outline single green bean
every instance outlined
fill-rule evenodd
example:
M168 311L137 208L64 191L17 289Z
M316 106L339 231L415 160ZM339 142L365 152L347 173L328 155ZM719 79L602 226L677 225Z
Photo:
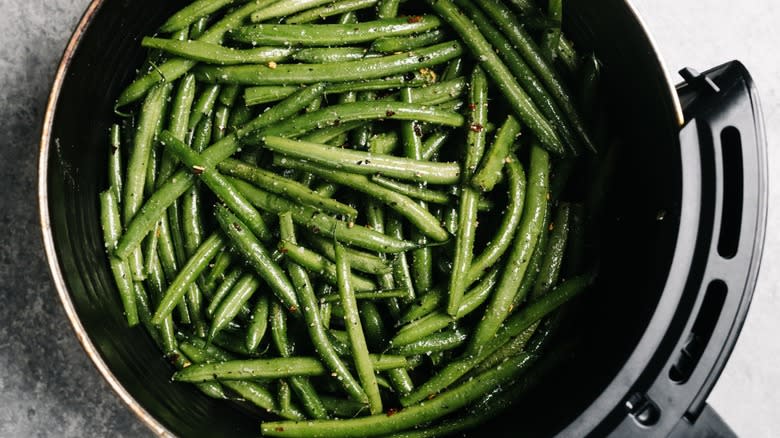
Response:
M355 293L355 298L358 300L378 300L392 298L399 298L406 297L409 293L403 289L391 289L389 290L357 291ZM330 294L320 298L320 303L334 303L340 301L340 296L336 294Z
M424 141L423 146L423 159L428 160L432 159L438 152L442 148L449 138L450 134L450 130L440 130L433 133Z
M256 45L312 46L316 47L348 45L369 42L381 37L395 36L399 37L427 31L438 27L442 23L436 16L417 16L412 19L407 17L383 19L353 24L262 24L251 26L246 26L233 30L230 34L230 38L238 42Z
M108 173L109 185L114 192L117 204L121 204L122 200L122 190L124 178L123 179L121 129L118 124L113 124L110 130L110 140Z
M466 156L463 166L463 174L461 180L461 189L453 265L449 285L449 297L446 311L451 315L456 315L467 286L466 275L473 257L473 249L476 236L479 194L468 185L485 150L486 136L484 129L488 119L488 83L484 72L481 67L476 67L471 75L469 104L470 114L470 128L467 135L466 150Z
M245 258L247 262L270 287L275 295L279 298L289 311L296 313L299 307L296 297L295 291L286 275L276 262L272 260L271 256L263 245L241 220L226 208L218 204L216 208L216 215L220 226L232 243L234 248Z
M342 149L314 143L296 141L274 136L266 136L264 140L264 147L284 156L312 162L338 170L360 175L368 175L379 173L392 177L419 182L426 182L434 184L449 184L457 181L460 174L460 169L457 163L446 163L428 162L406 158L375 154L368 152Z
M554 221L551 225L552 229L547 246L544 259L542 262L538 278L530 295L531 300L537 299L548 292L558 281L561 268L566 252L567 241L570 228L571 208L570 204L566 203L561 203L558 208Z
M429 354L442 351L452 350L464 344L468 337L466 332L456 329L449 330L432 334L414 342L397 347L392 348L393 353L406 356L408 355Z
M532 144L531 149L529 187L522 220L514 240L512 250L509 255L500 283L475 331L470 340L469 351L474 352L480 349L489 339L493 338L511 310L510 306L527 269L529 261L541 233L545 225L544 221L549 187L549 154L537 144Z
M437 287L429 290L423 294L422 294L413 302L409 304L404 315L397 321L401 324L407 323L423 317L435 311L444 301L446 297L445 292L442 288Z
M238 281L243 275L241 268L233 268L224 278L220 284L216 289L206 310L206 315L212 318L221 303L230 292Z
M551 209L548 207L545 213L544 222L545 226L540 236L529 261L528 267L524 276L518 288L510 305L512 311L519 308L521 304L526 298L529 292L534 288L541 269L542 264L546 254L550 234L548 224L550 223Z
M246 348L251 351L255 351L264 337L267 330L269 309L269 302L268 295L261 295L258 299L252 313L246 335Z
M155 311L152 321L155 325L159 325L165 317L169 315L178 302L182 299L196 279L206 268L213 257L215 257L224 247L224 240L220 235L215 233L205 240L195 253L183 267L175 279L169 286L162 300Z
M256 23L266 21L270 19L290 15L302 11L317 7L330 2L333 0L296 0L294 1L278 1L256 12L251 15L251 21Z
M196 76L200 80L206 82L233 83L252 85L310 84L322 81L335 82L342 82L382 78L388 76L406 73L436 66L462 54L461 45L456 41L451 41L405 53L333 64L280 64L273 68L262 65L223 66L201 66L196 69Z
M237 0L196 0L174 14L168 18L164 24L160 28L160 32L165 33L172 33L187 27L202 17L207 16L235 2Z
M325 48L317 47L312 48L307 48L296 51L291 57L292 60L304 63L314 64L338 63L342 62L359 60L365 58L377 57L382 55L374 53L369 53L367 49L359 47L329 47Z
M377 11L377 15L381 18L391 18L397 16L400 4L400 0L381 0L378 6Z
M208 64L225 65L250 64L258 64L287 61L294 52L294 49L285 47L261 47L240 50L221 46L217 44L207 43L195 40L181 41L149 37L145 37L142 41L142 47L158 49L183 58Z
M370 413L375 414L382 412L382 402L377 384L374 366L371 362L359 312L351 280L351 270L346 252L342 244L335 242L336 264L339 294L341 298L341 305L345 315L345 321L355 366L363 388L368 397Z
M559 137L553 128L537 108L506 66L495 52L492 46L481 33L478 27L459 9L449 0L436 0L431 7L460 35L463 41L471 50L475 57L481 61L481 65L493 79L497 87L509 102L518 116L539 139L544 146L556 155L564 154L564 148Z
M244 102L249 106L258 105L281 100L291 95L298 90L298 87L288 86L261 86L246 88L244 92Z
M367 405L364 403L357 402L353 400L325 395L321 395L321 400L326 409L332 416L340 418L349 418L358 416L363 412L367 410Z
M378 0L340 0L324 6L307 10L285 18L285 23L292 24L303 24L319 20L336 15L368 8L374 6Z
M240 310L249 300L259 287L260 283L256 276L250 273L246 273L240 278L233 287L230 292L220 303L216 311L214 312L212 322L208 334L208 341L212 339L234 319L238 314Z
M401 36L386 36L380 37L373 41L369 50L376 52L389 53L404 51L410 51L419 48L439 43L445 40L448 35L442 30L438 28L419 33L415 35Z
M127 263L114 256L110 255L114 248L121 232L121 221L119 213L119 207L115 193L112 189L100 193L101 221L106 249L109 253L109 262L119 294L128 326L134 326L138 324L139 320L134 289L130 269Z
M214 111L212 133L210 144L215 143L224 138L227 132L229 122L230 112L231 111L230 107L223 105L219 103Z
M473 176L470 182L472 186L484 192L488 192L492 190L498 182L502 175L502 170L511 154L517 137L520 133L520 125L513 116L508 115L506 119L498 131L490 147Z
M219 95L221 88L218 84L213 84L207 86L201 93L192 108L188 124L188 127L192 132L204 117L208 117L211 113Z

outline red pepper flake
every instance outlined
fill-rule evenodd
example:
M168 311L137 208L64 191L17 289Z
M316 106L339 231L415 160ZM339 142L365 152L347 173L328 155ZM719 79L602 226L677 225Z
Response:
M243 231L241 225L235 222L231 225L239 232L241 232Z
M407 18L407 22L411 24L412 23L417 23L421 21L422 21L422 16L416 15L412 16L410 16Z
M395 112L391 110L387 110L386 112L386 116L389 117L391 117L395 115L396 114Z
M399 411L399 409L393 408L389 408L386 413L387 416L390 417L398 413Z
M111 153L112 155L116 153L117 152L119 148L115 146L112 145L111 148Z
M297 312L298 311L298 307L294 305L293 305L289 307L289 311L293 313Z
M468 106L469 110L474 111L476 110L476 105L474 103L470 103Z
M275 430L277 432L284 432L284 428L282 427L276 427Z
M436 396L436 394L429 394L427 397L428 400L431 400L435 398Z
M474 132L481 132L484 128L481 124L477 123L475 123L470 125L470 130Z
M289 250L287 249L289 248L284 247L280 247L279 250L282 254L287 254Z

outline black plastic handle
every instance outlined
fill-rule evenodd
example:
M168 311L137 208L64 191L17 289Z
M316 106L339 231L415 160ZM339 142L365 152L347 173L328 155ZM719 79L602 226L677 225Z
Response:
M688 68L680 72L686 81L677 88L687 121L680 133L680 144L683 161L683 207L698 226L698 230L685 230L693 234L680 238L691 246L693 257L687 277L677 284L686 284L667 334L667 346L654 357L656 374L644 387L635 389L624 401L627 415L613 431L613 436L715 436L730 437L735 435L705 402L732 351L747 314L756 282L764 243L767 209L767 176L766 143L761 110L754 84L747 70L736 60L700 74Z

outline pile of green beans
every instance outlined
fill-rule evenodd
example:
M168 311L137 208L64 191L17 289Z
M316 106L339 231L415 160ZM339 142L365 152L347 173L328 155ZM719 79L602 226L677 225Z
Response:
M270 414L262 419L262 435L311 437L434 436L475 427L524 395L537 359L555 347L563 306L575 309L571 300L594 284L596 257L588 253L614 154L601 161L590 130L598 103L599 64L595 55L580 56L561 28L563 1L551 0L544 10L525 3L520 14L498 0L429 0L425 2L390 0L195 0L140 43L150 51L147 63L117 99L117 119L108 136L108 186L99 197L107 259L128 325L141 324L172 365L173 385L193 384L207 397L253 404ZM568 182L590 171L593 188Z

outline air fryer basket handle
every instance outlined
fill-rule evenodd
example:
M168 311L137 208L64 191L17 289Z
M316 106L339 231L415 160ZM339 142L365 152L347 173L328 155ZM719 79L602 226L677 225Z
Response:
M745 320L757 278L766 229L767 192L766 143L760 106L753 82L745 67L736 60L699 74L689 68L680 72L685 80L678 88L687 122L680 132L680 148L683 161L683 199L693 200L686 210L698 217L699 230L684 230L695 234L695 244L691 266L673 321L667 332L668 346L659 350L648 370L650 379L636 386L625 401L628 414L613 431L613 436L731 437L735 435L705 402L723 369Z

